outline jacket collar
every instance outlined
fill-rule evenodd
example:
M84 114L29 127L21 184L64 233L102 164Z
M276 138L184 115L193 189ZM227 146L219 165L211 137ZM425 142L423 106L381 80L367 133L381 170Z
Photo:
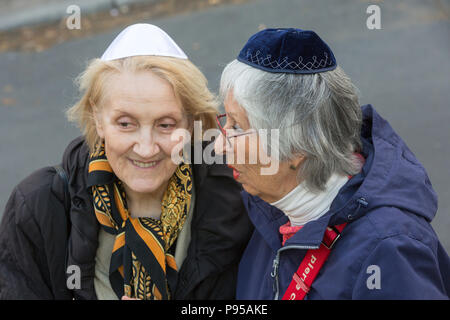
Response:
M291 246L303 247L306 249L313 249L319 247L323 239L325 231L327 227L341 224L345 222L351 222L361 211L360 209L365 206L364 197L356 193L347 200L341 208L337 208L334 201L329 211L318 219L307 223L292 237L286 241L285 246ZM248 212L250 220L269 246L275 251L281 248L281 235L279 232L279 228L288 221L288 218L282 211L259 198L248 193L245 190L241 192L244 204ZM345 196L346 191L354 185L357 181L353 181L346 184L336 198Z
M244 189L241 194L245 208L246 207L249 217L255 228L261 235L273 250L278 250L281 246L280 235L278 231L280 227L288 221L287 217L282 211L259 198L248 193Z

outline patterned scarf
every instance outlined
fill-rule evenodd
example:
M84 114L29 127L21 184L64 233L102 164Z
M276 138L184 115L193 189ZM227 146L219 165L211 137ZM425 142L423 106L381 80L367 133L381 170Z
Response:
M97 146L95 151L90 156L88 185L92 190L96 218L106 232L115 235L115 239L109 272L109 278L113 289L120 299L123 295L134 298L152 300L168 300L176 286L177 272L177 266L173 254L177 237L183 226L190 206L192 191L192 174L191 167L186 164L181 164L170 179L161 204L161 220L150 218L132 218L128 210L123 184L114 174L105 155L104 144Z

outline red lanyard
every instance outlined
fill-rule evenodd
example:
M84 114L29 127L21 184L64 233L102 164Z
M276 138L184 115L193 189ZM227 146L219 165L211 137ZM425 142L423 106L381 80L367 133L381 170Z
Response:
M340 234L346 225L346 223L329 228L328 226L325 232L323 241L318 249L312 249L308 250L297 271L294 273L293 278L282 299L283 300L303 300L306 295L309 291L312 284L328 257L336 241L340 238Z

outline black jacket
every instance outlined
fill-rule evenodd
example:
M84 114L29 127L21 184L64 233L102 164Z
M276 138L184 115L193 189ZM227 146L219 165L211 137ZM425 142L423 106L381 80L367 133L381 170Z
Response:
M6 206L0 227L0 299L96 299L94 284L95 258L98 245L98 237L99 225L93 212L92 195L86 185L88 169L88 147L80 136L70 143L63 156L62 166L69 177L69 189L70 199L65 195L63 181L52 166L37 170L25 179L14 189ZM179 272L177 288L174 294L174 299L234 299L235 295L237 269L239 260L252 232L252 227L247 215L240 196L241 186L233 179L229 168L224 165L193 164L193 171L196 197L194 213L191 224L191 240L186 257ZM69 265L78 265L81 271L81 289L69 290L66 285L67 277L66 270Z

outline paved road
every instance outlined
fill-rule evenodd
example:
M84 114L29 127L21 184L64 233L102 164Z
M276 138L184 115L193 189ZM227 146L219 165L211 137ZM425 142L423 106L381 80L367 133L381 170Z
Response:
M407 143L427 170L439 197L440 206L433 225L445 247L450 253L450 196L448 164L450 160L450 97L449 74L450 30L448 2L415 0L401 1L329 1L259 0L244 4L215 7L209 10L149 21L162 27L174 38L206 75L213 90L217 91L221 68L233 58L246 40L261 27L294 26L316 30L332 47L339 62L361 90L361 104L371 103L391 124ZM74 77L83 70L87 60L99 56L120 29L64 43L39 53L24 53L10 52L0 54L0 208L3 208L11 191L18 182L37 168L59 162L67 142L80 134L77 129L65 121L63 111L75 101L77 93L73 83ZM368 30L366 26L366 8L373 2L381 7L381 30Z

